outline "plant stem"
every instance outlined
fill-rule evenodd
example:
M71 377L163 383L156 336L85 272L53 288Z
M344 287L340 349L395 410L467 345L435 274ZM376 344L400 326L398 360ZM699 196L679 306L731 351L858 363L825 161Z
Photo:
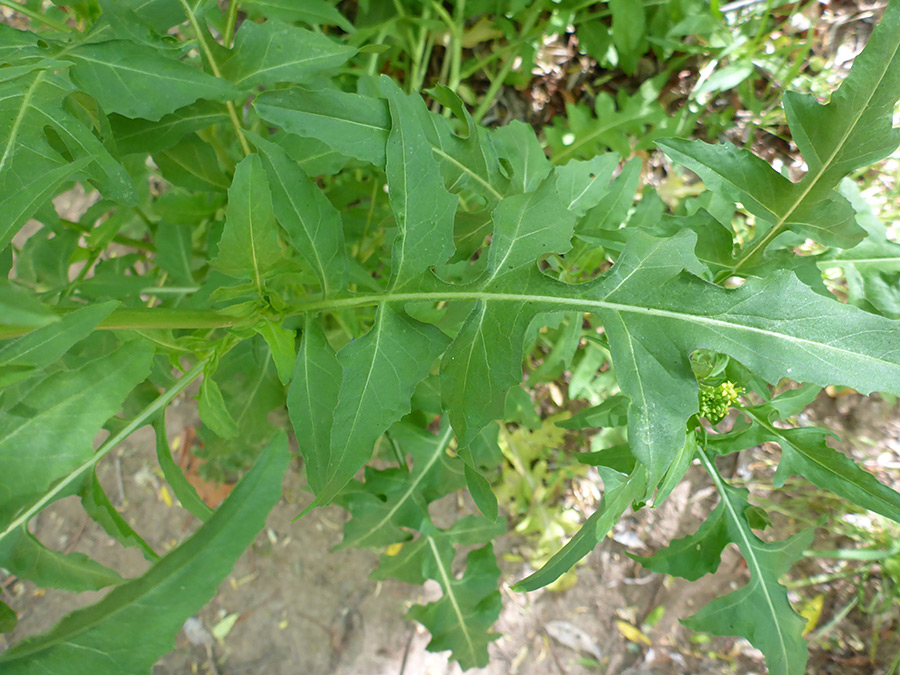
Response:
M204 36L204 32L196 16L191 8L185 0L179 0L197 37L200 46L207 59L214 75L220 78L222 77L218 64ZM243 133L242 127L235 107L233 101L226 101L226 107L233 126L245 156L249 156L252 153L250 147Z
M240 320L214 310L194 310L163 308L122 308L116 310L97 327L101 330L185 329L214 328L224 328L236 325ZM14 338L30 332L34 327L7 325L0 325L0 339ZM58 308L58 313L62 316L78 308Z
M208 358L199 361L177 381L175 385L163 393L145 408L124 427L109 439L87 460L51 488L37 501L17 517L10 524L0 535L0 542L17 529L26 526L30 520L75 482L80 479L121 442L167 406L170 402L203 373Z
M232 45L236 21L236 17L238 9L239 3L237 0L230 0L223 37L223 44L227 47Z

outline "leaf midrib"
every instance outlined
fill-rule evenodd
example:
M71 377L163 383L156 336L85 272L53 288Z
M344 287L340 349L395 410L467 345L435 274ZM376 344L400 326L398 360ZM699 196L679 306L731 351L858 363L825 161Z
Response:
M434 301L468 301L475 300L545 304L552 307L569 306L576 310L593 312L605 310L663 318L758 334L789 341L796 344L830 351L841 357L852 356L870 361L876 366L888 365L897 368L896 363L857 352L775 331L713 318L708 316L606 301L533 294L495 293L484 291L445 292L435 291L431 292L410 292L363 295L346 298L313 301L296 307L298 313L376 305L393 302Z
M763 591L772 618L777 631L779 643L785 668L789 662L787 645L781 625L763 573L762 567L757 557L755 548L748 535L744 524L737 514L728 492L728 488L704 451L700 451L699 455L703 463L707 466L708 472L721 496L722 501L737 529L746 548L741 547L744 558L751 570L751 583L755 580Z
M451 583L451 579L441 558L433 537L426 535L440 574L445 595L449 599L458 620L460 628L466 640L473 662L477 661L477 657L474 644L468 629Z

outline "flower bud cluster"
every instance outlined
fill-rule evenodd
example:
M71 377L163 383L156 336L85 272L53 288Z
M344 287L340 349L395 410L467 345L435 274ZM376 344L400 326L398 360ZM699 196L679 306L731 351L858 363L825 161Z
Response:
M716 386L701 386L699 394L700 415L707 418L710 422L717 423L725 416L730 408L738 402L739 396L745 391L740 387L736 387L731 381L726 381Z

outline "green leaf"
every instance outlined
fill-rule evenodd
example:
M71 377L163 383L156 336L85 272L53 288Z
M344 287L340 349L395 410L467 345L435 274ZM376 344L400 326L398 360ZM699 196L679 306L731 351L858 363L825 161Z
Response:
M568 429L584 429L619 426L624 425L627 421L628 398L620 395L612 395L600 404L583 409L569 419L555 422L556 426Z
M516 583L513 587L514 591L525 592L532 591L551 584L568 571L580 560L590 553L612 528L632 502L642 497L646 488L646 471L640 466L629 476L599 465L598 470L604 482L604 493L600 504L578 531L542 568Z
M805 478L820 488L829 490L859 506L871 510L900 523L900 494L880 482L871 474L859 467L853 460L829 446L826 441L830 433L823 429L815 427L805 427L790 429L777 428L769 421L766 405L743 409L745 413L764 430L757 435L757 439L778 443L783 452L773 482L776 488L782 487L789 476L796 475Z
M242 552L250 545L264 526L266 517L281 495L281 484L290 459L286 435L280 434L210 519L190 538L155 564L144 575L120 585L96 604L69 614L47 633L24 641L0 656L0 664L5 673L67 672L74 674L104 672L148 672L160 656L174 647L174 639L186 619L207 603Z
M155 121L138 118L134 119L114 114L110 116L110 123L118 151L124 155L134 153L158 153L173 146L186 135L229 120L224 105L206 101L200 101L177 110Z
M218 256L211 262L214 268L232 277L252 280L260 295L264 295L266 277L275 267L283 255L277 239L277 229L271 195L262 162L258 155L249 155L237 165L232 183L229 189L225 228L218 245Z
M416 385L428 375L435 360L446 348L448 339L435 327L415 321L386 303L379 309L374 325L366 335L350 343L338 352L337 359L343 372L340 390L335 410L329 453L324 457L317 457L317 465L323 469L320 476L310 476L310 484L316 495L315 505L328 504L369 458L378 437L410 410L410 400ZM305 456L315 449L300 447Z
M774 675L790 675L804 671L808 657L806 641L801 636L807 622L793 610L787 596L787 589L777 582L812 543L813 533L811 528L782 541L765 543L753 533L746 519L745 512L749 505L747 501L748 491L734 488L723 481L711 461L701 452L701 459L710 473L722 499L725 522L729 540L737 544L748 566L751 579L745 586L709 603L696 614L682 622L691 629L717 635L735 635L743 637L765 654L768 671Z
M162 221L157 227L156 248L157 246L156 262L168 275L173 282L189 287L194 285L192 237L191 228L180 225L172 225Z
M521 303L511 305L480 299L467 318L462 328L443 357L441 369L441 388L444 407L449 411L451 423L457 434L461 446L465 446L474 439L485 425L504 416L507 391L522 380L521 364L523 356L525 333L537 308Z
M301 5L290 0L245 0L244 6L248 8L263 12L267 17L275 18L285 21L300 21L313 26L328 25L335 25L348 32L353 32L353 26L335 7L329 4L324 0L305 0Z
M27 367L35 369L30 374L55 362L74 345L90 335L97 325L115 309L118 303L114 302L106 302L83 307L63 316L57 321L37 329L18 339L0 342L0 383L10 384L7 368L17 367Z
M222 438L230 439L238 436L239 430L237 424L226 406L221 390L212 377L204 377L200 387L198 398L199 403L198 410L202 422L216 434Z
M747 150L739 149L728 143L712 145L699 141L670 139L657 142L668 156L696 172L703 180L707 188L733 201L741 202L749 211L765 222L765 226L759 229L767 240L783 229L810 237L823 244L844 247L853 246L863 238L864 232L855 222L853 211L847 200L837 193L810 193L806 185L793 183L770 167L766 162Z
M325 195L296 165L282 148L255 135L247 134L260 151L260 156L270 186L275 214L294 248L301 253L314 268L326 295L331 295L345 287L347 274L347 260L344 248L343 228L340 213L329 201Z
M174 184L189 190L216 192L228 189L229 185L228 178L219 166L216 154L212 147L193 133L183 137L176 145L160 152L154 152L153 158L165 179Z
M47 306L43 304L31 293L24 288L3 279L0 282L0 311L3 317L1 325L37 328L59 321L59 317Z
M579 234L592 235L604 234L603 230L617 230L625 221L633 202L640 178L641 166L640 160L636 158L626 163L619 175L606 187L602 196L596 205L588 211L577 229Z
M488 282L529 264L533 265L540 256L552 253L563 254L571 248L571 240L574 230L574 218L563 203L557 190L555 175L542 182L534 192L504 198L492 213L492 219L494 224L493 237L488 256Z
M732 540L729 535L728 516L726 509L726 502L723 498L694 534L671 541L668 546L650 557L643 557L630 554L628 555L653 572L681 577L690 581L695 581L708 574L715 573L721 561L721 553Z
M598 204L609 193L612 175L618 164L619 157L612 153L606 153L585 161L571 160L566 165L556 167L558 192L563 204L567 210L579 217Z
M842 271L847 282L848 302L869 311L873 311L892 318L900 318L900 287L897 282L900 277L900 245L887 238L887 230L874 213L870 205L853 180L846 178L841 182L840 191L850 202L856 213L856 221L867 233L867 237L851 249L828 251L817 258L816 263L820 269L838 268Z
M47 549L23 526L7 534L0 543L0 566L12 574L46 588L57 588L73 592L82 592L90 590L100 590L109 586L123 583L123 579L117 572L103 566L80 553L62 553Z
M284 384L289 384L297 357L295 345L296 333L268 319L264 319L253 328L265 339L269 348L277 370L280 381Z
M128 173L110 154L93 132L63 104L75 89L63 76L44 71L35 71L20 77L0 83L0 118L10 121L0 129L0 208L5 215L0 230L0 248L5 248L14 234L38 208L44 205L66 181L78 176L84 170L105 196L125 204L134 204L138 198L135 187Z
M98 479L95 472L91 472L85 480L80 493L83 508L91 518L102 526L107 533L125 547L131 546L139 548L146 559L152 562L158 560L159 556L119 513L109 499Z
M32 387L16 406L6 411L0 420L0 471L6 478L0 486L0 513L4 514L2 522L8 522L15 510L41 495L57 480L91 459L93 439L105 421L118 412L127 394L149 374L152 349L145 341L136 340L123 345L107 356L86 363L76 370L56 372Z
M478 470L467 464L466 463L464 471L467 486L471 496L476 505L479 510L487 519L492 521L497 519L499 514L499 508L498 501L491 487L490 483Z
M462 669L486 666L489 660L487 645L501 636L488 630L499 617L501 607L501 596L496 584L500 571L490 544L473 551L467 555L465 571L459 579L452 572L453 548L449 549L449 554L431 537L427 537L427 543L433 554L433 564L437 571L436 577L441 585L444 595L440 600L424 606L416 605L409 610L407 616L420 622L432 633L432 638L426 648L433 652L450 650Z
M161 414L153 424L156 435L156 449L158 462L166 480L172 488L175 495L181 505L201 521L205 522L212 516L213 512L202 500L198 495L195 488L188 481L181 469L174 461L168 441L165 424L165 417Z
M381 100L330 89L312 90L299 87L263 92L253 103L254 108L264 121L278 126L289 133L318 139L336 151L348 157L354 157L380 167L385 166L385 147L391 126L387 103Z
M259 25L249 20L243 22L236 35L234 47L229 58L221 64L222 75L244 90L259 86L269 87L278 83L287 82L299 84L309 83L335 72L358 51L353 47L338 44L321 33L317 33L271 19Z
M396 468L381 470L366 467L365 482L350 488L342 501L353 517L344 525L344 538L339 547L377 547L410 539L409 529L418 529L429 517L427 507L429 503L464 486L462 459L449 457L447 450L453 438L452 428L446 423L437 436L402 422L392 427L391 436L405 454L411 454L413 461L412 471Z
M887 156L900 145L900 129L892 128L893 111L900 94L900 6L895 2L889 4L861 54L855 58L850 72L827 104L821 105L813 96L787 92L784 97L784 108L793 138L807 163L808 171L802 182L809 189L831 188L845 175L857 168L873 163Z
M327 479L326 471L330 455L332 426L341 384L342 368L322 329L321 322L310 314L306 318L302 333L302 338L287 398L287 404L292 426L305 462L307 478L311 485L324 485Z
M111 40L107 42L77 46L65 53L65 58L74 61L71 73L74 82L92 96L107 113L117 113L126 117L159 120L165 115L201 99L224 101L239 97L240 92L231 83L209 75L180 61L164 56L158 49L124 40Z
M421 121L427 114L423 99L417 94L406 97L387 75L381 77L380 86L389 103L392 122L386 150L386 171L392 209L398 230L393 243L391 287L399 288L413 280L417 280L428 267L445 262L455 250L452 238L454 216L458 199L444 190L438 164L433 158Z
M552 167L535 135L529 125L515 119L507 125L498 128L493 131L492 140L498 155L507 162L511 176L510 180L512 191L517 194L521 194L534 192L551 171Z

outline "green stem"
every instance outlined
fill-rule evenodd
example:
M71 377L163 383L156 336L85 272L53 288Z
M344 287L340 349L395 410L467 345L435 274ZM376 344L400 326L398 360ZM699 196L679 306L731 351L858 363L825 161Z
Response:
M0 0L0 6L6 6L23 15L47 26L65 32L73 32L75 29L64 23L51 18L13 0Z
M116 310L98 326L98 330L126 330L173 329L226 328L240 323L238 319L213 310L195 310L164 308L122 308ZM0 339L9 339L23 335L33 330L33 326L0 325ZM59 308L58 313L63 316L78 308Z
M112 241L144 252L153 253L156 251L155 246L143 241L119 235L114 235ZM75 221L61 219L60 221L63 226L83 234L90 234L94 228Z
M46 494L14 519L6 529L0 533L0 542L17 529L26 526L30 520L65 491L71 485L82 478L87 472L92 470L100 460L136 430L144 425L190 385L195 380L202 375L207 360L203 359L197 363L178 380L175 385L160 395L117 433L110 438L87 460L48 490Z
M231 46L233 39L239 2L236 0L232 0L229 2L228 13L226 19L226 23L223 36L223 44L226 46Z
M179 0L196 35L199 44L215 76L221 78L222 76L220 69L204 36L204 32L194 12L188 4L186 0ZM226 101L226 107L233 126L245 156L249 156L251 152L250 146L243 133L242 127L235 107L233 101Z

